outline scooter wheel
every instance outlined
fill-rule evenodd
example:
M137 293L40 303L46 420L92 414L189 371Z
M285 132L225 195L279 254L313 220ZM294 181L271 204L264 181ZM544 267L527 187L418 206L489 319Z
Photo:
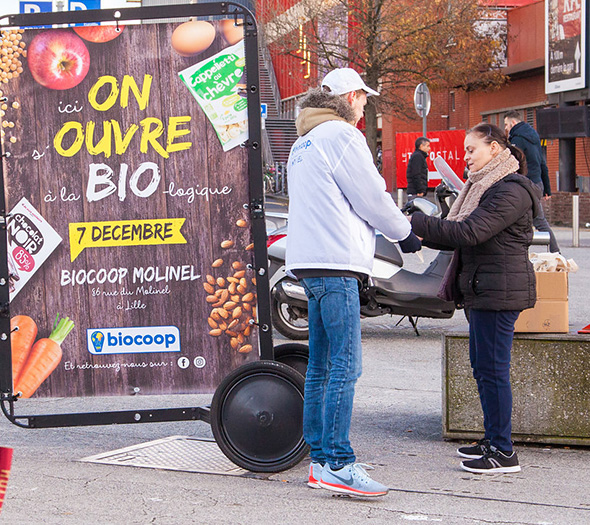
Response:
M297 306L292 306L277 299L278 298L272 297L271 302L271 314L273 325L279 333L288 338L294 340L305 340L309 338L309 332L307 311Z
M309 348L307 345L300 343L285 343L274 347L274 357L276 361L287 365L296 370L304 377L306 376L307 368L309 357Z
M274 361L257 361L241 366L225 377L216 390L211 405L211 425L213 434L218 445L224 454L239 467L255 472L278 472L291 468L302 460L308 454L308 448L303 439L303 410L304 380L300 373L287 365Z

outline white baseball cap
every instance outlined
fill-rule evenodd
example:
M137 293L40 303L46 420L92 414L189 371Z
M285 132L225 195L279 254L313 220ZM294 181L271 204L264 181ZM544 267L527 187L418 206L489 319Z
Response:
M364 82L358 72L350 68L339 68L333 70L326 75L323 80L321 86L324 87L328 87L331 92L337 95L342 95L353 91L362 90L366 92L368 96L372 95L379 96L378 92L368 87Z

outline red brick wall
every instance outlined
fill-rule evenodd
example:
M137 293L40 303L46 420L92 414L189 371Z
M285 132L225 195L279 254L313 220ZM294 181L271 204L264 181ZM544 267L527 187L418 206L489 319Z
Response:
M557 192L547 201L543 201L543 205L546 217L551 224L567 226L572 226L572 195L579 195L579 225L583 227L586 223L590 223L590 193L581 193L577 194L566 192Z

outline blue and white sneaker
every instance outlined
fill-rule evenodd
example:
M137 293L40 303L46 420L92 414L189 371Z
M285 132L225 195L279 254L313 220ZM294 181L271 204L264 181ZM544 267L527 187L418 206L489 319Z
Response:
M365 497L373 497L387 495L389 488L373 480L367 473L365 469L374 469L371 466L359 463L345 465L342 469L333 471L328 464L324 466L319 484L320 487L343 494Z
M317 462L311 462L309 470L309 475L307 485L312 488L321 488L319 484L321 478L323 466Z

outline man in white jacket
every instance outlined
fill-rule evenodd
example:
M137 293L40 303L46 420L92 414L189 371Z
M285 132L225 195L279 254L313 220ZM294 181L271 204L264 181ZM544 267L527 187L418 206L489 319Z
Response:
M288 163L288 176L290 201L286 259L287 269L303 283L308 299L310 353L305 386L304 417L304 436L310 447L311 462L308 485L359 496L381 496L387 494L388 488L370 478L363 465L357 463L349 438L355 384L361 373L361 343L359 285L372 271L376 228L399 243L404 252L414 252L421 248L420 240L411 232L410 223L396 206L375 166L364 136L355 126L363 115L368 95L379 95L376 91L368 87L357 72L349 68L340 68L327 73L321 88L311 89L300 104L302 110L296 122L299 138L292 147Z

